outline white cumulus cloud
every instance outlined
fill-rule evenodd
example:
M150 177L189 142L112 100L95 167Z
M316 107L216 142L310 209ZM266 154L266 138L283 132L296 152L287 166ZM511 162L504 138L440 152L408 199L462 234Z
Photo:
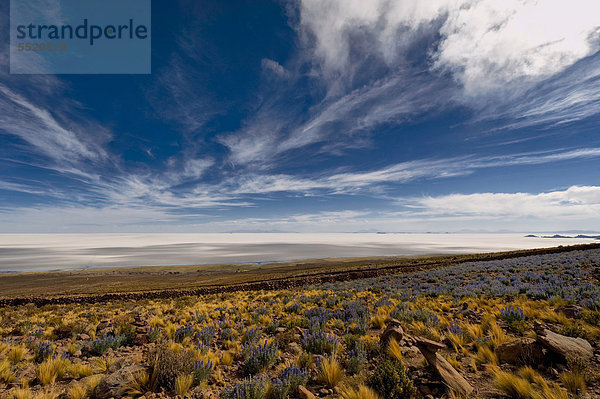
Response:
M301 6L302 26L315 38L315 52L327 70L348 68L352 49L361 35L368 35L369 46L363 51L375 52L392 65L399 62L404 46L420 38L419 32L433 31L441 36L438 45L429 49L432 69L450 70L463 85L468 93L475 93L501 87L507 83L528 79L534 80L552 76L581 59L597 51L600 25L600 3L595 0L502 0L432 0L428 1L408 0L362 0L358 1L338 0L323 1L303 0Z
M436 215L449 215L458 216L465 215L519 217L558 218L598 219L600 215L600 186L573 186L567 189L535 194L527 193L490 193L454 194L435 197L428 197L418 200L418 204L423 208L425 213Z

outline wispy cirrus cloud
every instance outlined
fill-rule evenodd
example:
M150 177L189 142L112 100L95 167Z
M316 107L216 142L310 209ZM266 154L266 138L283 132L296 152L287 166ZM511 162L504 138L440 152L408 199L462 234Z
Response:
M253 232L262 231L307 232L315 233L324 232L386 231L393 232L459 231L463 230L492 231L504 230L525 232L574 230L581 231L596 231L600 217L600 186L572 186L566 189L535 193L520 192L514 193L492 192L397 198L397 206L384 209L344 210L286 214L281 216L271 215L260 217L230 217L225 214L219 216L194 212L172 212L167 208L159 206L117 206L95 207L80 205L55 207L51 206L31 207L4 212L0 208L0 225L7 231L38 232L87 231L91 228L101 232L144 231L146 225L161 226L163 232L187 232L190 226L201 227L203 232Z
M428 116L458 106L465 106L473 110L472 122L503 119L502 125L512 129L551 123L569 123L597 114L598 70L594 62L584 62L599 49L600 12L590 12L599 6L592 0L578 0L575 5L557 1L514 0L499 3L492 0L464 1L437 0L428 2L376 0L368 1L321 1L304 0L299 3L299 22L296 28L305 45L287 68L272 60L263 60L263 67L276 75L286 74L287 83L245 120L245 127L236 132L222 135L217 139L229 149L229 161L236 165L266 168L279 166L286 155L311 146L311 151L339 153L349 148L367 147L373 131L385 124L399 125L426 112ZM295 95L293 82L308 78L322 90L307 96L321 95L302 118L302 109L282 100ZM303 66L307 63L313 66L308 76Z
M199 84L206 78L199 68L186 58L195 54L193 53L182 55L182 48L172 54L168 65L157 73L157 83L148 92L148 98L156 113L160 118L174 123L180 128L184 130L184 134L196 133L202 127L212 118L221 112L214 98ZM191 48L187 44L185 48Z
M90 136L82 132L64 127L49 111L36 105L4 86L0 85L0 108L2 112L0 119L0 128L4 133L17 136L35 148L37 152L44 154L54 161L61 163L70 163L81 159L96 161L107 157L107 153L97 140L108 133L98 125L95 134L96 142L92 141Z
M151 174L133 174L103 179L88 179L86 188L75 197L78 202L94 204L100 207L122 206L127 207L162 207L167 212L183 209L208 209L255 206L256 200L272 193L289 193L306 196L331 196L343 194L363 194L381 197L383 192L388 188L416 181L444 179L472 174L483 169L546 164L577 159L592 159L600 157L600 148L583 148L579 149L498 156L474 157L475 156L434 159L421 159L394 164L376 170L337 172L321 172L318 176L257 173L248 173L227 178L216 184L207 184L196 179L208 168L212 166L212 160L199 160L188 174L169 171L159 175ZM19 191L30 188L24 185L13 184L4 187L9 190Z
M504 119L505 121L494 129L504 131L534 126L540 126L548 128L569 124L590 118L600 113L600 67L598 67L600 59L600 53L596 53L572 66L563 72L552 77L533 87L525 93L519 93L520 98L493 106L489 106L489 110L483 110L474 120Z
M140 137L158 152L146 158L137 156L141 151L118 131L118 119L114 131L93 120L81 105L67 98L78 91L61 91L53 105L47 100L63 83L56 77L9 77L0 74L0 133L10 136L10 158L0 149L0 160L50 170L48 175L64 179L57 191L38 174L28 182L29 170L18 179L2 178L0 190L54 199L55 207L32 206L32 220L47 210L74 220L88 212L94 224L119 223L122 209L131 213L122 223L144 223L144 219L176 224L222 216L222 210L238 211L241 221L267 224L275 219L251 216L271 209L263 203L288 198L312 197L324 202L339 198L404 207L398 215L362 211L363 205L328 216L312 210L298 214L289 202L276 203L284 209L280 225L342 223L344 218L359 227L366 217L382 226L402 219L455 220L448 210L463 200L483 204L488 200L498 208L504 199L516 207L528 201L547 210L568 208L570 202L555 202L539 193L494 192L422 199L410 195L397 201L391 197L402 191L431 192L429 183L495 169L552 164L572 160L596 160L600 155L597 142L552 141L538 147L502 146L502 155L485 143L485 134L511 132L511 143L560 125L591 119L599 110L600 77L598 45L598 5L591 0L577 0L573 5L558 1L509 0L501 3L491 0L373 1L326 1L302 0L294 5L299 16L289 21L296 38L260 53L237 58L238 50L221 52L213 39L221 33L220 24L204 24L207 13L195 13L190 2L184 1L185 13L163 62L141 87L149 102L130 109L133 118L144 118L141 130L122 134ZM512 213L511 209L494 213L479 206L481 213L466 209L460 220L503 217ZM471 192L477 191L464 178L460 186ZM465 135L477 136L482 141L461 142ZM555 148L545 152L525 152L528 148ZM11 203L12 209L27 212L21 204ZM257 31L251 24L237 34ZM576 212L586 212L584 203ZM444 146L452 146L452 157Z
M536 165L578 159L591 159L600 157L600 148L584 148L564 151L544 152L498 156L477 157L471 156L436 159L424 159L398 163L380 169L369 171L352 171L341 173L335 173L313 178L292 176L280 174L276 175L248 175L234 180L235 184L230 184L231 192L240 193L298 192L307 194L312 192L323 191L332 194L349 193L359 191L364 188L371 188L391 184L396 185L424 179L441 179L468 175L482 169L507 167L511 166Z
M368 147L367 139L374 128L387 123L399 124L410 120L428 111L439 112L444 109L450 89L443 82L429 80L426 75L416 73L409 76L399 74L376 81L371 85L353 90L343 95L325 98L310 109L308 118L299 122L297 116L277 100L269 101L249 120L244 128L237 132L223 136L220 140L230 150L230 158L233 163L243 165L259 161L268 164L279 160L285 153L315 145L319 146L319 151L330 152L341 151L348 148Z

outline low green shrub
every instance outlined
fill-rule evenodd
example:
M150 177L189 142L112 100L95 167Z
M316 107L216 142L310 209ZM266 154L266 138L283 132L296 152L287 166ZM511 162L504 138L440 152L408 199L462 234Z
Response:
M387 399L407 399L411 398L415 395L416 391L413 384L408 375L402 363L396 360L388 359L378 364L372 375L368 379L368 385L378 392L381 396Z
M157 385L168 390L173 390L175 386L175 382L178 375L190 374L194 372L195 360L194 352L182 350L177 352L165 345L160 345L149 357L151 366L153 370L152 374L155 376Z

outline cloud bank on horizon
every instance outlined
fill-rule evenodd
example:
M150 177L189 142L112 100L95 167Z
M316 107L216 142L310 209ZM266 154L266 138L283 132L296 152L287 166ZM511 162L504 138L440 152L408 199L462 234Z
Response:
M8 75L8 6L1 6L0 109L0 232L63 232L388 231L424 231L497 230L530 231L596 230L600 222L600 52L600 3L593 0L504 0L428 0L305 0L252 4L181 0L176 3L153 2L153 73L147 76L71 75Z

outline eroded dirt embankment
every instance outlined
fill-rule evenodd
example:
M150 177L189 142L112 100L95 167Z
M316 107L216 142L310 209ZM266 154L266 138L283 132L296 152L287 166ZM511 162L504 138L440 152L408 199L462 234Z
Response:
M467 256L448 256L419 263L408 264L400 261L396 264L382 266L366 267L329 272L320 272L309 274L302 274L291 277L255 281L238 284L208 285L194 288L154 290L125 293L111 293L87 295L57 296L50 297L32 296L8 297L0 298L0 307L24 305L29 303L39 306L53 304L98 303L119 300L123 301L132 300L170 298L240 291L291 289L313 284L353 280L402 273L406 273L453 265L467 262L499 260L535 255L569 252L579 250L600 249L600 243L587 244L496 253L478 254Z

